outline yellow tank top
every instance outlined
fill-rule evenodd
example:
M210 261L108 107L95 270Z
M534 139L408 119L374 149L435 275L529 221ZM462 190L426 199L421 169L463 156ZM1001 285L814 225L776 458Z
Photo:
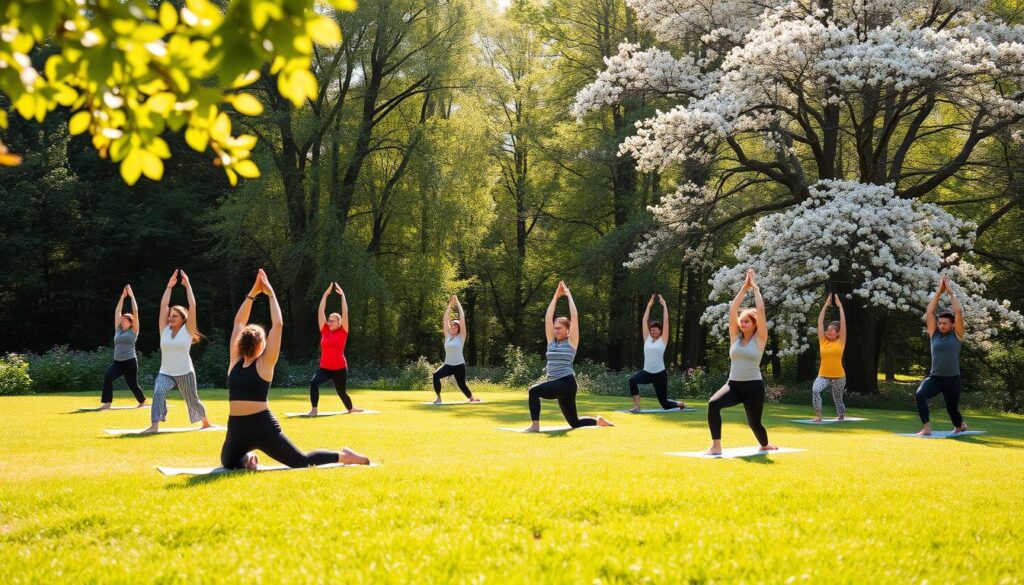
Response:
M842 364L842 358L844 349L844 345L838 341L819 340L820 366L818 376L826 378L845 378L845 371Z

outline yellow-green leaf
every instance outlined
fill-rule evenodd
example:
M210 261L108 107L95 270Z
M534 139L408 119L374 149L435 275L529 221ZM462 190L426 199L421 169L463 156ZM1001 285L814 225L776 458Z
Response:
M79 111L72 116L69 121L68 126L69 133L72 135L77 135L86 131L91 121L91 115L89 111Z
M280 20L283 15L281 8L275 1L264 1L254 2L251 14L252 21L256 30L263 30L269 20Z
M170 1L165 1L160 5L159 21L164 30L168 32L172 31L178 25L178 15L176 10Z
M259 167L251 160L243 160L238 162L232 167L240 176L248 178L258 178L260 175Z
M236 186L238 182L238 177L236 173L229 168L226 168L225 171L228 177L231 186Z
M332 20L323 16L318 15L307 23L307 32L312 38L314 42L321 45L334 46L341 42L341 32L337 24Z
M139 150L141 163L142 173L149 178L153 180L161 180L164 167L162 160L157 156L147 150Z
M157 137L153 137L148 146L148 150L162 159L167 159L171 157L170 150L166 142L158 136Z
M263 111L263 106L257 98L250 94L245 93L241 93L234 96L231 101L236 110L241 113L248 116L259 116Z
M138 180L142 171L142 162L139 149L135 149L130 152L121 163L120 172L123 179L128 185L134 185Z
M209 139L209 135L206 130L190 127L185 131L185 138L188 145L195 150L199 152L204 152L206 151Z
M170 113L176 102L176 97L174 94L167 92L161 92L151 97L146 103L152 113L153 112L165 116Z

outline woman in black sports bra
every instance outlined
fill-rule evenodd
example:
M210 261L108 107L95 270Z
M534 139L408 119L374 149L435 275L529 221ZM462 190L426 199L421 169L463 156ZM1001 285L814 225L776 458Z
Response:
M230 412L226 437L221 454L221 466L231 469L257 469L258 457L253 450L258 448L272 458L290 467L304 467L334 463L357 464L369 464L369 459L346 448L339 452L318 449L304 454L284 435L277 421L270 412L267 397L280 352L283 324L282 312L264 270L259 269L256 281L237 312L231 337L231 349L228 378ZM260 293L266 294L270 301L272 327L268 335L261 326L248 323L253 300Z

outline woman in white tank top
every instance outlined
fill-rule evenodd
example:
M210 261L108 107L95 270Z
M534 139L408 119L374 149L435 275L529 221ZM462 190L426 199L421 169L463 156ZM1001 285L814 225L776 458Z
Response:
M190 347L201 339L196 323L196 301L188 278L184 271L177 269L170 278L160 303L159 328L161 339L161 363L159 373L155 381L153 401L151 411L151 426L142 432L150 433L158 432L160 423L165 422L167 414L166 394L173 388L177 388L185 400L191 424L202 421L202 429L212 426L206 415L205 408L198 396L196 376L190 354ZM188 308L179 305L169 306L172 290L178 282L179 276L185 289L189 306Z
M444 313L443 323L445 338L444 344L445 352L444 364L433 373L433 388L435 392L436 398L433 404L441 404L441 380L450 376L454 377L457 385L466 397L468 402L481 402L472 393L466 383L466 368L463 353L465 343L467 336L465 313L456 295L452 295ZM453 307L457 309L459 319L451 320L451 314Z
M629 379L629 385L634 407L629 411L636 414L641 412L639 384L653 384L660 406L665 410L678 409L685 409L686 405L681 401L669 400L667 396L668 376L664 361L664 356L667 346L668 333L669 313L665 300L659 294L653 294L647 304L642 320L642 338L644 342L644 367ZM662 305L662 322L649 320L650 312L653 304L656 300Z

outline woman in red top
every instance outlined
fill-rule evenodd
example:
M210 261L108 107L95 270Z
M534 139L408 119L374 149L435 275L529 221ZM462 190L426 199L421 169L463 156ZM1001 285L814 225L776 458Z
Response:
M348 334L348 309L346 297L339 284L332 282L323 295L318 310L318 320L321 336L321 356L319 368L310 383L310 395L312 407L307 416L318 416L319 386L328 380L333 380L335 388L345 407L349 413L362 412L362 409L355 408L347 392L347 363L344 352ZM327 299L333 289L341 296L341 313L326 314Z

